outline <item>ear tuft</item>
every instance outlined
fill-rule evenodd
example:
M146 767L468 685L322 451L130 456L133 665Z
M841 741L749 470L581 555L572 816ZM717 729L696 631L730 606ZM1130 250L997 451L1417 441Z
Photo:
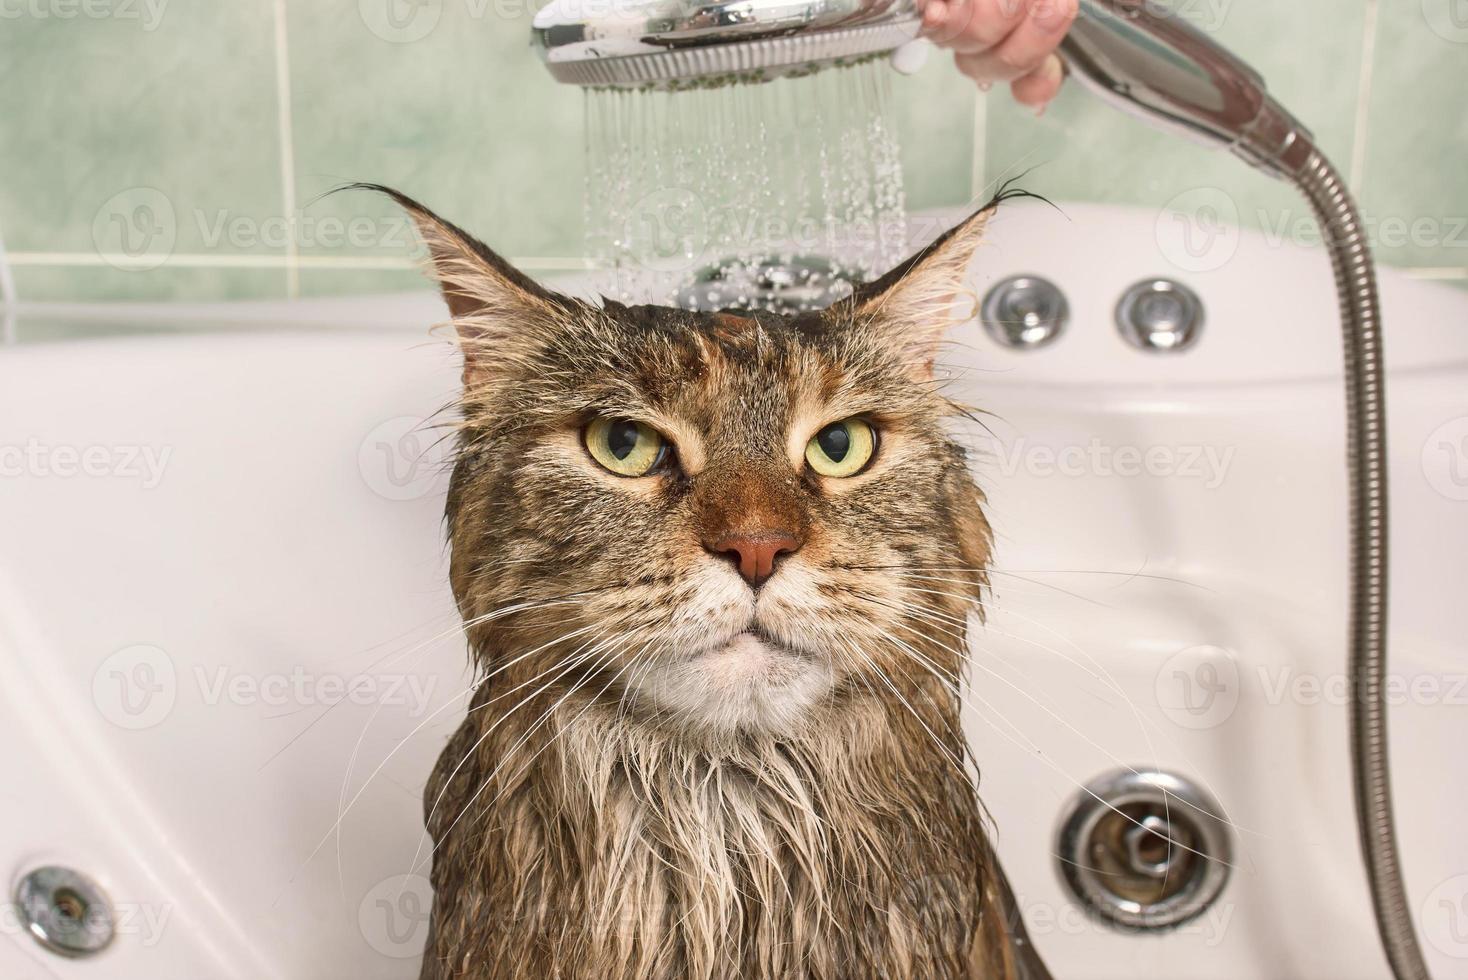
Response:
M534 324L563 320L580 308L578 302L543 288L467 232L439 216L415 200L391 188L371 183L357 183L341 189L366 189L387 195L410 215L427 250L430 271L439 284L453 322L464 358L465 387L489 374L504 342L528 331Z
M859 288L851 298L857 317L881 316L910 323L923 323L948 318L957 296L966 289L965 273L996 208L991 204L973 214L941 235L922 250L900 263L882 277Z
M978 301L970 287L967 272L972 259L999 204L1015 197L1038 197L1030 193L1006 186L988 203L883 276L858 288L850 297L831 309L833 314L848 322L869 325L892 340L917 377L930 377L939 345L949 327L974 318ZM959 305L961 296L969 298L969 304Z

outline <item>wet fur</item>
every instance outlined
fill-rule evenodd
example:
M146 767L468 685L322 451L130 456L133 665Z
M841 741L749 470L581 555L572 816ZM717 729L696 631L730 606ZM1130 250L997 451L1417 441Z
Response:
M957 694L967 620L978 608L991 541L979 494L943 421L957 410L932 381L931 362L985 211L888 277L828 311L796 317L704 315L653 307L592 306L545 292L460 230L399 196L418 221L449 303L466 363L459 450L448 505L452 581L481 680L465 720L442 754L425 794L435 896L424 980L736 980L955 980L1013 974L995 872L960 726ZM677 442L679 465L658 476L629 481L597 470L576 441L580 426L599 413L649 420ZM797 452L816 426L859 413L883 434L876 461L862 475L834 482L802 468ZM794 529L803 542L756 596L705 544L711 534L748 525ZM703 646L749 619L779 656L711 654ZM913 577L938 568L947 585Z

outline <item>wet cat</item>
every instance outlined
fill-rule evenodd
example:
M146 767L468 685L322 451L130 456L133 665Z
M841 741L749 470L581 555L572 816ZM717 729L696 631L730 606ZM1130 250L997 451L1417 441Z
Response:
M948 980L1028 975L1005 885L989 847L960 724L957 691L970 615L979 611L991 541L980 494L944 421L959 410L934 382L933 361L991 205L897 268L826 310L793 316L590 304L545 290L466 233L396 193L416 221L450 310L464 362L458 450L447 507L452 583L481 681L425 792L435 895L424 979L690 980Z

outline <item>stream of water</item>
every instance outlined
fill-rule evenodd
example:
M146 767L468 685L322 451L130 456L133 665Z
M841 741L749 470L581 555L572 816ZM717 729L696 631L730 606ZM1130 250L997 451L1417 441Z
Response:
M585 212L588 253L602 270L602 292L622 301L698 305L689 288L695 278L732 278L772 262L783 264L799 257L826 260L840 278L860 282L884 271L906 254L904 189L890 100L891 70L880 60L777 81L675 92L590 89L587 94L585 146L587 165Z

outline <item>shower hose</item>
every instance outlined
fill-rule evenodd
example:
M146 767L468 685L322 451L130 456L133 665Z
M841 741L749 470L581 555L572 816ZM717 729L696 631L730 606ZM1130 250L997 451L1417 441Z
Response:
M1407 904L1396 843L1389 772L1387 720L1383 690L1386 662L1388 547L1388 506L1384 370L1376 278L1368 244L1355 203L1336 170L1322 154L1314 150L1294 181L1314 209L1328 250L1337 287L1343 330L1346 392L1350 514L1349 656L1351 753L1358 828L1378 930L1386 956L1396 980L1430 980Z

